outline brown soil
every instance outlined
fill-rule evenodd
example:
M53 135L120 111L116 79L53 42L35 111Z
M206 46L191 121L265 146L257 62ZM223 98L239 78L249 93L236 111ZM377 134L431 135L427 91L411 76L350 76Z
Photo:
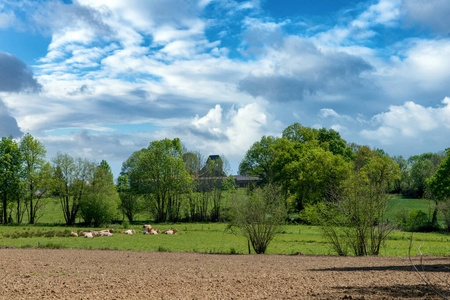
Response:
M143 252L33 249L0 249L0 299L7 299L312 299L439 299L438 293L423 282L413 270L408 258L369 257L295 256L271 255L215 255L191 253L171 253ZM449 280L449 258L425 257L423 263L427 271L426 276L435 282L440 279ZM441 286L438 291L448 293L450 288ZM419 264L418 257L414 261Z

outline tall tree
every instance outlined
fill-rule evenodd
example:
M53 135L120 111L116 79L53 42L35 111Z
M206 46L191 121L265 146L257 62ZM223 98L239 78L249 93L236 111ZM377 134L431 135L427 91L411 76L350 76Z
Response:
M250 148L247 152L244 158L239 166L239 174L241 175L254 176L262 178L264 182L273 182L275 175L273 171L272 165L277 157L277 153L274 147L278 141L278 138L271 136L263 136L260 141L255 142Z
M86 191L80 199L80 214L86 224L90 225L99 226L103 224L110 223L117 214L118 208L120 202L117 190L113 180L113 175L109 166L105 160L101 160L103 161L97 166L95 168L92 180L90 180L86 186Z
M19 147L23 157L24 168L23 169L23 176L27 189L26 188L28 207L28 219L30 224L34 224L36 220L35 220L37 211L40 206L39 200L35 201L35 197L40 199L43 191L39 191L42 187L37 184L43 183L42 177L45 177L45 170L44 168L46 151L44 146L41 141L33 137L31 134L28 133L21 139Z
M447 156L441 163L437 169L434 175L427 181L430 191L434 198L436 202L436 206L433 215L432 222L434 225L437 221L438 202L450 202L450 147L446 151ZM450 230L450 222L447 221L449 220L448 211L445 217L447 225ZM446 205L447 210L450 205Z
M148 148L133 153L124 165L122 169L122 175L128 175L132 189L142 194L148 194L151 200L151 204L156 212L155 217L156 221L161 221L172 220L178 218L181 206L181 202L180 194L184 193L188 188L191 179L187 171L182 157L183 153L182 147L179 138L172 139L174 140L167 139L151 142Z
M2 223L8 223L9 220L8 215L8 206L13 200L20 201L20 197L19 193L21 192L21 179L20 179L22 168L22 156L17 143L11 138L3 137L0 142L0 191L2 207ZM21 205L19 201L17 205Z
M94 164L86 159L78 158L74 158L67 154L58 153L53 160L55 171L55 189L58 196L59 196L61 205L65 220L67 225L74 225L79 210L80 200L85 194L87 191L87 184L92 181L93 178Z

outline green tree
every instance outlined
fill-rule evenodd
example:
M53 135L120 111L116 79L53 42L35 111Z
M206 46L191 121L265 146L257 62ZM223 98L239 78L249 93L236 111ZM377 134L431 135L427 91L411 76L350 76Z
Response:
M421 198L426 196L426 191L428 190L428 186L427 182L433 175L444 158L445 156L441 153L424 153L424 154L412 156L407 160L407 167L404 173L401 188L402 186L402 194L406 196L417 198Z
M255 142L250 148L247 152L244 158L239 166L239 175L255 176L263 179L263 183L273 182L275 176L272 165L277 157L277 153L274 148L274 147L278 140L278 138L271 136L263 136L260 141Z
M446 151L447 156L441 163L432 177L427 181L429 189L432 195L436 202L436 207L434 211L432 220L432 224L437 224L437 218L438 208L440 205L443 209L445 219L447 227L450 229L450 223L447 222L450 221L449 213L450 209L449 210L450 205L448 204L450 201L450 147ZM439 202L444 203L439 205Z
M28 206L28 219L30 224L34 224L36 221L36 214L38 210L42 205L41 201L44 187L39 184L45 184L45 180L43 180L48 174L48 168L44 168L46 151L44 146L41 141L33 137L31 134L28 133L21 139L19 147L23 157L24 168L23 169L23 178L27 188L26 190Z
M319 147L317 142L312 142L308 144L283 142L279 144L279 155L274 164L274 169L277 175L276 180L284 185L282 187L295 197L295 207L297 211L302 211L307 203L312 204L329 199L329 195L337 193L341 183L349 175L351 168L351 163L347 162L341 155L335 155L331 152Z
M74 225L79 211L81 198L88 192L87 186L89 182L92 182L94 175L95 164L86 159L78 158L74 158L67 154L58 153L54 159L53 157L53 161L55 172L54 180L55 186L55 192L59 197L62 210L67 225Z
M0 193L2 208L2 223L8 223L12 217L8 218L8 207L15 199L20 207L21 192L22 190L21 182L22 162L22 156L17 143L11 138L3 137L0 142Z
M137 214L142 212L144 207L143 202L143 197L137 193L133 193L129 185L128 175L120 176L119 175L117 187L117 190L119 194L120 202L120 209L125 216L127 217L130 222L133 222Z
M282 137L293 143L297 143L297 142L305 144L311 141L316 140L319 134L318 130L313 128L307 127L302 126L300 123L294 123L283 130Z
M92 180L87 184L86 189L87 190L80 199L80 215L88 225L92 224L97 227L103 224L110 223L117 214L120 202L116 187L113 180L113 175L107 162L104 159L95 169Z
M181 195L188 190L191 178L186 170L182 156L183 152L179 138L172 139L174 140L167 139L151 142L148 148L135 152L127 161L122 170L122 175L127 174L130 179L131 189L139 193L149 195L150 205L155 212L155 221L178 220L181 206Z
M239 228L239 233L245 236L257 254L264 254L269 244L280 231L282 222L286 219L286 211L284 207L280 189L274 185L268 184L261 188L255 189L251 195L243 199L234 198L231 207L231 227Z

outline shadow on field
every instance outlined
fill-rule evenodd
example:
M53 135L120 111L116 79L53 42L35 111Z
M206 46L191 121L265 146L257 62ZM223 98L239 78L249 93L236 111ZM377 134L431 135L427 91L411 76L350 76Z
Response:
M382 286L360 287L356 287L352 286L348 287L335 287L332 289L338 290L349 295L352 295L352 297L347 299L356 299L354 295L369 296L374 296L377 298L385 298L383 297L391 298L414 299L419 298L434 299L438 299L441 297L448 297L449 293L448 289L443 287L435 287L433 288L424 284L419 285L404 285Z
M356 267L344 267L317 269L309 269L309 271L340 271L344 272L365 271L406 271L410 272L411 271L415 271L412 265L405 265L403 266L378 266ZM429 272L439 272L450 273L450 264L428 264L423 266L423 270ZM420 271L422 271L421 267L419 263L417 265Z

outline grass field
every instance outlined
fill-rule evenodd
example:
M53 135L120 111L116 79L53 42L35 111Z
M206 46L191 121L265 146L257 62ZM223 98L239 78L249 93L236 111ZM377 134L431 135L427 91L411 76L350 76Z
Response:
M130 226L137 231L136 235L115 234L111 237L98 237L91 239L72 237L67 236L71 230L89 230L92 228L75 228L60 226L0 226L0 247L15 247L19 248L30 247L97 249L108 249L140 251L222 253L248 253L247 241L242 237L234 234L228 230L226 224L220 223L181 223L179 224L157 224L153 226L162 230L175 227L180 231L175 235L159 235L153 236L141 234L141 226ZM301 253L311 255L332 255L333 253L330 247L322 236L319 228L314 226L298 225L284 225L282 231L268 247L267 254L288 254ZM418 255L417 246L421 248L422 254L444 256L450 254L450 235L438 233L414 233L415 246L412 253ZM395 230L389 237L381 253L384 256L407 256L411 234ZM120 225L112 227L120 231Z
M248 247L246 239L227 230L227 225L222 223L195 223L157 224L153 226L162 230L176 227L180 232L173 236L167 235L150 236L141 234L143 222L153 224L149 220L149 215L143 214L139 216L136 223L129 226L139 233L135 235L116 234L112 237L98 237L91 239L68 237L70 231L88 231L94 228L68 227L64 226L64 219L58 202L48 198L48 202L43 211L43 215L39 220L37 225L6 225L0 226L0 247L38 247L61 248L98 249L109 249L143 251L198 252L205 253L248 253ZM330 255L334 254L331 248L322 235L319 227L302 225L284 225L282 231L268 247L267 254L288 254L301 253L311 255ZM423 254L445 256L450 254L450 235L443 233L414 233L415 244L412 254L418 254L418 246ZM388 219L394 219L396 214L405 208L411 210L419 209L428 214L434 209L434 204L431 200L421 199L410 199L399 196L394 196L391 201L388 215ZM399 231L394 231L388 238L381 254L385 256L407 256L411 237L411 233ZM114 223L111 227L117 230L123 230L122 226Z

